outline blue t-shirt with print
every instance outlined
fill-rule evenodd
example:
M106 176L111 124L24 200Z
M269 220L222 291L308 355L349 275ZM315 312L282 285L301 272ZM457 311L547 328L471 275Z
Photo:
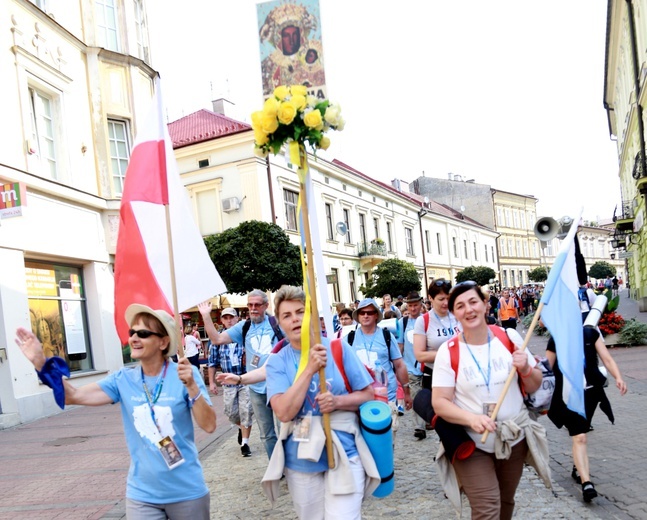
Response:
M258 324L251 322L245 338L246 371L249 372L264 365L274 345L278 342L269 320L269 316L266 313L264 321ZM243 345L243 327L246 321L241 321L231 328L226 330L233 342ZM257 393L262 394L266 394L266 381L252 384L248 388Z
M116 403L120 403L126 441L131 456L126 495L129 499L156 504L172 503L200 498L208 493L194 440L194 431L188 393L178 376L176 363L169 362L159 397L153 407L159 429L155 424L142 382L141 366L125 367L98 382L102 390ZM166 435L171 437L186 461L170 471L156 443ZM197 368L193 366L193 376L205 400L211 405L207 390ZM145 383L153 396L159 376L145 376Z
M358 327L355 334L352 346L357 354L361 362L373 370L377 361L386 373L388 378L388 397L389 401L396 401L397 383L396 377L388 352L383 332L380 327L376 327L374 334L365 335L360 327ZM396 338L391 332L390 358L391 360L396 360L402 358Z
M408 318L406 326L406 330L403 330L405 318L401 318L398 322L398 331L399 335L398 339L398 343L403 345L403 358L408 372L416 376L421 376L422 373L419 367L420 365L416 359L414 354L413 341L414 331L416 319Z
M285 393L292 385L295 379L299 363L301 351L295 349L288 343L276 354L271 356L267 363L267 392L268 404L274 395ZM370 375L348 344L342 341L342 349L344 370L353 391L364 389L372 383L372 379ZM318 463L297 458L298 442L294 441L291 434L284 442L285 458L285 466L293 470L308 473L327 471L328 467L326 449L324 448ZM327 348L328 363L325 369L328 390L335 395L343 395L348 393L342 375L333 359L328 339L322 337L322 342ZM296 417L303 417L310 411L314 415L322 415L315 399L320 392L319 385L319 374L314 375L302 406ZM336 431L347 455L351 457L357 454L354 438L350 433Z

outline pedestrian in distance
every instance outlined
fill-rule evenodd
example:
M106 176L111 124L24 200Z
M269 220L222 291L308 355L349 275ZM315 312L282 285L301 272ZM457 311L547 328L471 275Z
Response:
M524 342L515 330L504 331L494 325L488 326L486 322L486 297L474 281L466 281L458 284L451 289L448 303L449 309L459 321L462 332L440 347L435 359L432 388L432 405L436 414L447 422L462 425L477 447L470 456L461 460L447 461L442 443L436 458L445 492L455 506L460 507L459 482L469 501L473 520L509 520L513 515L516 491L530 447L531 463L539 467L544 475L549 474L547 444L543 427L531 419L524 403L519 381L520 377L526 392L531 393L538 389L542 381L542 374L530 352L516 348L511 352L512 343L519 346ZM503 399L496 421L492 417L492 412L501 395L512 366L516 368L514 379ZM484 444L481 439L485 431L490 432ZM518 435L509 435L509 431L518 431ZM535 451L535 446L544 446L542 450ZM501 334L509 337L499 340Z
M182 520L187 518L208 520L210 516L210 499L195 443L193 421L209 434L216 429L216 416L203 381L197 369L184 357L176 364L168 358L176 352L180 338L174 318L163 310L154 310L144 305L132 304L126 309L125 318L130 327L129 338L132 359L140 363L116 371L98 382L76 387L63 378L63 374L69 375L69 370L61 358L45 358L41 343L33 333L23 328L17 328L16 341L23 353L35 367L41 380L52 387L58 404L97 406L120 402L126 440L131 459L126 491L126 515L129 520L163 518Z
M202 346L202 342L193 335L193 328L189 323L184 330L185 335L184 339L185 351L185 355L189 362L197 368L200 369L200 363L199 359L200 355L200 349Z
M519 318L519 305L516 297L510 289L504 288L502 296L499 300L498 306L498 312L501 325L504 329L510 329L508 328L516 329Z
M238 427L238 442L241 447L241 454L245 457L251 456L251 450L249 444L249 439L252 426L253 411L248 388L241 383L242 376L246 371L244 361L244 349L237 342L221 345L209 345L208 369L210 388L212 392L217 389L216 382L224 385L223 396L224 412L230 422ZM224 309L219 316L225 330L230 329L238 323L238 314L236 310L230 307ZM216 365L221 367L222 373L216 376Z
M361 519L361 503L366 493L371 493L379 483L377 468L359 429L357 410L359 406L373 398L372 378L351 348L342 342L343 368L336 365L327 338L316 339L310 346L307 364L303 372L297 375L302 349L302 324L305 312L305 294L300 287L284 286L275 295L275 308L281 327L286 334L287 342L277 353L270 356L266 364L268 402L281 422L280 438L263 479L263 489L272 502L278 497L280 478L284 472L295 510L299 519L309 520L338 519ZM324 413L329 413L336 466L332 471L328 466L322 419ZM324 368L329 389L320 393L319 371ZM342 368L348 381L348 390L341 372Z

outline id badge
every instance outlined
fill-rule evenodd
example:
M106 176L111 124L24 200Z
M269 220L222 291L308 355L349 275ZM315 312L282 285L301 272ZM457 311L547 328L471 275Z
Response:
M161 454L169 470L171 470L185 462L185 460L177 446L170 436L166 436L160 440L157 444Z
M294 442L309 442L310 438L312 418L312 412L309 412L305 415L297 418L294 422L294 427L292 435Z
M496 402L484 402L483 405L483 414L489 416L487 417L492 417L492 415L496 406Z
M256 368L258 367L258 364L260 360L260 356L256 355L254 355L251 362L251 366L252 366Z

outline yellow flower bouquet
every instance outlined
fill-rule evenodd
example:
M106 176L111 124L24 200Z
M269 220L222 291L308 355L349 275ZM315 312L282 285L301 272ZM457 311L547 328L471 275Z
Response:
M341 131L344 127L345 123L341 115L341 109L339 105L333 105L327 100L318 101L315 97L307 94L307 87L299 85L280 86L275 89L272 96L266 100L263 109L252 114L252 126L255 137L255 151L258 156L265 157L271 152L277 155L285 143L292 141L301 145L308 144L314 152L318 149L326 150L330 144L329 138L324 135L330 129Z

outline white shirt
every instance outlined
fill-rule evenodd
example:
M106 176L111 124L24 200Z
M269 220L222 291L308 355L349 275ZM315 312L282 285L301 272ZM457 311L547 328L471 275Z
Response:
M512 367L512 355L504 345L495 337L490 338L489 364L490 368L488 386L488 343L481 345L466 345L461 334L459 345L459 354L458 377L452 370L448 345L444 342L439 349L436 357L431 387L451 387L455 388L454 403L460 408L479 415L484 414L484 404L497 402ZM515 375L497 415L496 421L502 421L513 418L520 412L524 405L518 382L518 375ZM490 453L494 452L494 435L489 435L485 444L480 443L482 435L469 428L465 429L475 443L477 448ZM529 364L534 367L536 362L530 351L526 349Z
M440 317L432 310L428 312L429 318L429 326L425 332L424 314L418 317L415 323L413 335L426 335L427 351L435 351L446 341L460 332L460 324L450 311L445 317ZM425 363L425 366L433 367L433 364Z
M189 334L185 336L185 356L190 357L194 356L199 353L199 350L201 346L201 342L192 335Z

